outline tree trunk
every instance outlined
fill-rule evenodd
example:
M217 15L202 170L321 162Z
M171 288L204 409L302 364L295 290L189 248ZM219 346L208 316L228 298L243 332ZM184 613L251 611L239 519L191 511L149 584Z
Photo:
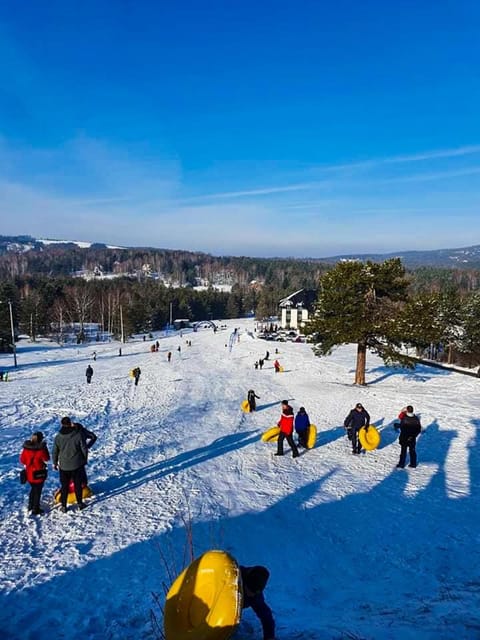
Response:
M453 346L454 345L450 344L448 346L448 355L447 364L452 364L453 362Z
M357 345L357 359L355 377L355 384L366 385L365 379L366 359L366 344L363 342L359 342Z

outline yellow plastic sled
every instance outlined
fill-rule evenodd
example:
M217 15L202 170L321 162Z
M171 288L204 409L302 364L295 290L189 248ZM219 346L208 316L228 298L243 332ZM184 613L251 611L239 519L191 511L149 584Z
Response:
M307 447L308 449L312 449L315 445L317 436L317 429L315 425L314 424L310 424L307 440Z
M280 431L280 429L278 426L274 426L272 427L262 434L261 439L264 442L277 442Z
M242 592L239 566L233 557L221 550L212 550L205 553L189 565L174 581L167 595L164 611L164 631L166 640L227 640L232 635L239 623L242 609Z
M92 497L93 493L87 484L82 489L82 500ZM67 504L76 504L76 497L75 492L70 490L67 497ZM61 491L59 488L54 495L54 499L55 503L61 503Z
M282 366L279 367L279 372L284 372L284 367Z
M380 433L378 431L373 425L369 425L367 432L363 426L358 432L358 436L361 446L366 450L373 450L377 448L380 443L381 439Z
M241 404L241 407L242 411L246 412L246 413L250 412L250 406L248 400L244 400Z

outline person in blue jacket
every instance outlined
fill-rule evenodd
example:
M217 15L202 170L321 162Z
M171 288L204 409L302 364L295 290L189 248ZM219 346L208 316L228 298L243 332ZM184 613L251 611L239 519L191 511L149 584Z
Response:
M303 447L307 449L307 443L309 431L310 423L309 417L304 407L300 407L300 408L296 416L294 425L298 438L298 444Z
M370 416L361 403L357 403L353 409L349 413L344 422L344 426L347 431L348 437L352 444L352 454L360 454L362 447L358 438L358 432L363 427L368 428L370 421Z
M272 612L270 608L265 601L263 592L268 581L270 573L266 567L262 566L255 566L249 567L241 566L240 569L242 581L243 599L243 608L252 608L261 623L263 631L263 640L275 640L275 624Z

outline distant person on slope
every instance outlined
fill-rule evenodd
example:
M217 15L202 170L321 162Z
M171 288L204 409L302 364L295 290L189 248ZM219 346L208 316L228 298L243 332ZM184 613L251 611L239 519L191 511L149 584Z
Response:
M30 439L24 442L22 451L20 455L20 463L25 466L26 478L31 487L29 496L28 509L34 515L40 515L44 513L40 506L41 493L47 476L47 472L46 463L50 458L47 446L43 438L43 433L39 431L33 434Z
M256 409L256 399L260 399L260 397L256 395L254 390L250 389L247 394L247 400L249 404L249 406L250 412L254 412Z
M370 422L370 416L361 403L357 403L353 409L349 413L344 422L344 428L346 429L349 439L352 443L352 454L358 454L361 452L362 448L358 438L358 432L363 426L367 429Z
M309 417L304 407L300 407L300 408L295 418L295 430L298 436L298 444L303 447L307 449L307 443L309 431L310 423Z
M276 359L273 364L275 371L275 373L281 372L280 371L281 366L278 360Z
M289 405L287 400L283 400L281 404L282 408L282 413L278 425L280 427L280 431L277 443L277 451L274 455L279 456L283 456L283 441L286 439L292 450L292 457L295 458L299 456L299 453L296 445L293 439L294 415L293 408Z
M90 385L93 374L93 369L90 364L89 366L88 364L86 371L86 380L89 385Z
M421 432L421 424L419 419L414 413L413 406L409 405L400 412L399 417L400 423L396 428L400 430L399 443L401 448L400 458L396 468L405 468L407 449L408 448L410 462L408 466L415 469L417 465L416 442L416 438Z
M275 640L275 624L272 612L270 608L265 601L263 592L269 579L269 572L267 568L262 566L256 566L250 567L240 566L243 596L243 608L251 608L261 622L263 633L263 640Z
M139 379L141 374L141 371L139 367L137 367L133 369L132 374L133 372L134 384L136 386L138 386Z

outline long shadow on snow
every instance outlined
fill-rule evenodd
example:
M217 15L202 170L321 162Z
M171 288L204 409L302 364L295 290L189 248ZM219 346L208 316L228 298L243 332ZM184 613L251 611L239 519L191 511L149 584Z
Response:
M239 449L258 441L258 432L253 431L231 434L217 439L210 444L178 455L153 464L119 476L113 476L105 481L91 484L96 497L94 502L98 503L136 488L147 482L159 479L167 475L178 473L183 470L217 457L231 451ZM257 434L251 437L253 433Z
M277 400L267 404L258 405L256 409L257 412L260 411L276 406L279 407L280 403L281 405L281 400ZM288 398L286 399L290 402L295 400L295 398Z
M389 377L396 375L401 375L413 381L420 382L424 382L429 380L434 377L440 376L451 375L452 372L445 370L432 368L422 365L417 365L414 370L402 367L395 367L381 366L366 370L368 374L381 373L382 375L373 380L367 380L368 385L376 384L384 380ZM354 373L354 369L350 372Z
M324 485L335 481L336 469L293 491L261 512L250 511L231 518L226 508L210 521L193 521L191 534L197 555L210 548L224 548L245 564L264 564L270 568L271 576L266 595L276 617L278 636L286 639L335 640L350 637L384 640L472 639L478 637L480 628L478 567L480 560L478 545L471 544L478 534L474 516L480 505L480 449L477 442L469 446L470 493L462 499L451 499L447 496L445 454L455 433L438 431L437 421L426 427L432 441L422 442L422 459L432 458L441 466L417 493L408 491L421 469L394 471L365 493L354 493L334 500ZM152 638L149 620L153 591L163 600L162 584L170 585L171 577L180 572L183 550L190 535L182 525L85 564L28 588L0 596L0 624L4 636L12 640L52 640L52 629L71 640L91 640ZM245 611L240 629L241 638L257 638L261 627L250 612ZM66 618L64 594L87 593L88 607L69 605ZM62 542L65 553L77 553L76 541L67 538ZM479 433L480 420L471 421ZM88 517L96 513L94 503ZM327 500L317 504L322 494ZM162 557L168 559L169 572Z

